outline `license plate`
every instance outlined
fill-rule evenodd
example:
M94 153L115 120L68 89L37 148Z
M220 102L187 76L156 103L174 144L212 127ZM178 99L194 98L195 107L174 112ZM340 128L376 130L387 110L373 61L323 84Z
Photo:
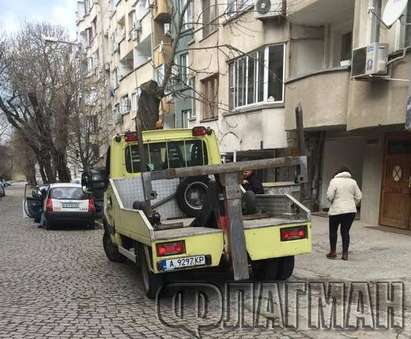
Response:
M182 268L198 266L202 266L206 264L206 258L203 254L199 256L183 257L182 258L161 260L160 265L163 271L168 271Z
M71 208L71 209L75 208L79 208L79 203L62 203L62 208Z

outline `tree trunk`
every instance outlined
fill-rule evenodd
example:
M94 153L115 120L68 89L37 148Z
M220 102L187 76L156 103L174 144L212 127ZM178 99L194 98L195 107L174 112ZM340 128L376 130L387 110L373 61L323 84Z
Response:
M47 182L47 178L44 168L43 164L40 164L39 162L39 168L40 174L42 178L43 183L46 183Z
M58 151L54 151L53 154L53 159L54 163L57 173L58 177L61 182L70 182L71 180L71 174L69 168L68 170L66 155L63 153Z

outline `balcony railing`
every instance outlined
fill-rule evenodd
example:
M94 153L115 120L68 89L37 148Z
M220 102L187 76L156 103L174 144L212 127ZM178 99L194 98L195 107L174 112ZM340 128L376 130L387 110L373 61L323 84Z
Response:
M172 7L170 1L171 0L155 0L153 8L153 19L156 21L165 23L171 21L172 11Z
M156 46L153 50L153 60L155 67L158 67L164 64L168 64L169 61L171 56L171 43L167 43L161 42L160 44Z
M308 74L286 81L286 98L285 102L286 118L285 126L287 130L292 130L296 128L295 123L295 109L300 102L302 104L304 115L304 128L316 128L328 126L335 126L346 125L347 121L347 116L348 100L350 81L350 73L348 67L338 67L340 68L327 69Z

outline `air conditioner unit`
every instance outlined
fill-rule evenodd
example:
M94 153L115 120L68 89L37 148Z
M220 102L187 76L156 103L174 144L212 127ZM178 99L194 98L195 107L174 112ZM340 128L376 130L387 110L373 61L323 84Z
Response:
M374 43L367 46L359 48L353 50L352 57L352 78L370 78L374 76L382 76L387 74L388 50L388 44L380 43Z
M282 0L254 0L254 11L255 15L254 15L256 19L264 20L273 19L281 19L285 17L286 13L286 1Z

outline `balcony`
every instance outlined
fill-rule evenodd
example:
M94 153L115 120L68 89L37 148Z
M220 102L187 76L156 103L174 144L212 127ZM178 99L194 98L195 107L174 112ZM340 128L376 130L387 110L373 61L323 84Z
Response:
M156 46L153 50L153 57L154 67L158 67L169 62L171 54L171 50L172 46L171 43L169 43L161 42L160 44Z
M299 1L293 1L288 4L287 11L287 17L289 21L296 24L318 26L342 20L344 18L353 18L355 0L301 0Z
M291 130L295 129L295 109L300 102L302 104L304 116L304 128L311 128L311 129L345 125L347 124L347 119L348 97L350 82L350 73L347 67L339 68L327 69L288 80L285 84L286 88L286 98L285 102L286 118L285 124L286 130Z
M171 21L172 11L172 7L170 1L171 0L157 0L154 2L153 11L153 20L159 22L166 23Z

